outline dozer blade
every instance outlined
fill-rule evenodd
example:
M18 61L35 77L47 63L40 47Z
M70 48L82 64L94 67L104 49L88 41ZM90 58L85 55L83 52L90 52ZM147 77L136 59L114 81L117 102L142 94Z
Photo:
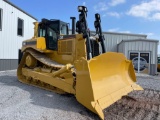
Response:
M101 119L105 119L104 118L103 110L118 100L123 96L128 94L129 93L134 90L143 90L143 88L136 84L136 77L134 71L133 66L131 61L126 59L124 55L120 53L108 52L95 57L88 61L83 58L82 58L75 63L76 71L77 75L76 92L76 99L83 105L89 109L93 112L99 115Z

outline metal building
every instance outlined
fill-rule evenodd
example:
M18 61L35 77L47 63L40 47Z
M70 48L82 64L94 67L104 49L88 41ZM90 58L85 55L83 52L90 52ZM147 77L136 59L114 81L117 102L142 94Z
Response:
M37 21L37 19L32 16L24 11L7 0L0 0L0 71L12 69L18 68L17 67L18 61L17 63L18 55L18 49L21 48L22 41L24 40L32 37L34 32L34 27L33 22Z
M157 59L158 45L159 41L158 40L146 39L131 39L129 40L122 40L118 45L118 52L120 52L124 54L128 59L132 60L134 67L135 71L139 73L144 73L154 75L157 73Z
M124 33L109 32L103 32L104 38L105 36L105 41L106 49L107 51L118 52L117 45L118 44L123 40L129 40L132 39L130 40L135 39L146 39L147 37L147 35L138 34ZM95 34L95 32L93 31L90 33Z

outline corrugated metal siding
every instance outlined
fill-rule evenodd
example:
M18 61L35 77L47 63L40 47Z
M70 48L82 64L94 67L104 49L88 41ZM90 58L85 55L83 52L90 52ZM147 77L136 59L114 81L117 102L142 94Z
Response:
M125 46L122 47L125 47L125 52L124 50L125 57L126 55L128 59L129 57L129 51L135 51L146 52L150 52L151 62L150 60L151 64L156 64L157 62L156 55L157 57L157 43L155 42L151 42L145 41L147 42L143 41L137 41L133 42L125 42Z
M105 42L106 50L108 51L117 52L118 50L117 51L117 46L122 40L126 40L141 39L146 39L147 37L147 35L133 34L121 33L107 32L103 32L103 34L105 38ZM95 32L96 31L91 31L91 35L92 33L94 36ZM71 34L72 33L70 29L69 34Z
M10 70L15 69L17 68L18 64L18 60L16 59L2 59L4 60L0 60L0 71Z
M33 22L37 21L36 20L30 17L17 9L9 4L1 0L0 1L0 8L3 9L2 26L2 31L0 31L0 59L18 59L18 49L21 48L22 41L26 39L28 39L32 37L34 33L34 27ZM24 20L24 33L22 37L21 36L17 36L17 29L18 17Z
M117 48L119 53L124 53L125 49L125 47L123 47L125 43L123 41L120 45L119 43L117 47L119 48Z
M125 35L122 35L118 34L120 35L116 34L108 34L104 33L106 47L107 51L111 51L115 52L119 51L117 49L117 44L118 44L123 40L128 40L132 39L130 40L135 39L145 39L147 38L143 36L133 35L130 34L130 35L125 34L127 35L123 34Z
M122 41L118 46L118 50L119 52L123 52L128 59L129 59L129 52L149 52L150 54L150 70L149 70L151 75L152 75L156 74L157 66L157 62L158 46L158 42L156 41L151 41L147 40L149 41L143 40L133 40L131 41Z

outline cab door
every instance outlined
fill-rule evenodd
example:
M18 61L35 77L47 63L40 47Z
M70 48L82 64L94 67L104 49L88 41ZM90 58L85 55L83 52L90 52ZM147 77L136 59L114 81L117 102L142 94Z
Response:
M57 33L52 29L46 25L44 24L40 24L39 26L39 30L38 37L44 37L46 41L46 46L48 50L57 50L57 39L58 41Z
M53 50L57 50L57 41L58 39L57 34L54 30L49 27L47 29L46 44L47 42L47 49Z

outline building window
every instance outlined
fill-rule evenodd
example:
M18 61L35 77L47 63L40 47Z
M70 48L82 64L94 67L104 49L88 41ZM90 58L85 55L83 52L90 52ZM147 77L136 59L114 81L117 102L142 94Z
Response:
M23 35L24 29L23 31L24 27L24 21L22 19L18 18L18 26L17 33L19 36L23 36Z
M2 9L0 9L0 30L2 30Z

